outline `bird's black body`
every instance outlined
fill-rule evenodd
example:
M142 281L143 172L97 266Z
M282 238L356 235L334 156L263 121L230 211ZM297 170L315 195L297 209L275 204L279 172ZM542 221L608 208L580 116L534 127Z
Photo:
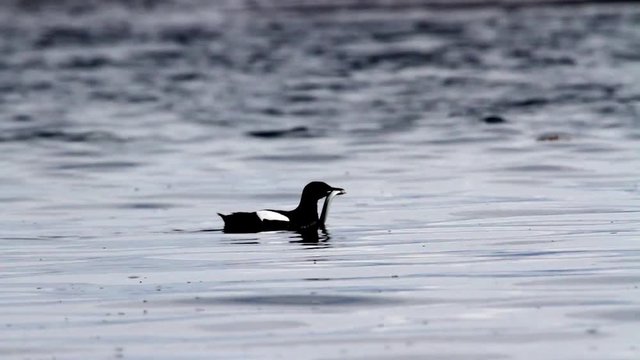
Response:
M265 231L283 230L302 231L321 228L324 224L328 210L329 203L334 196L346 193L342 189L332 187L323 182L314 181L306 185L302 193L299 205L293 210L288 211L282 210L263 210L255 212L237 212L226 215L220 214L225 224L223 231L233 233L251 233ZM322 216L318 218L317 203L320 199L327 197L323 210Z

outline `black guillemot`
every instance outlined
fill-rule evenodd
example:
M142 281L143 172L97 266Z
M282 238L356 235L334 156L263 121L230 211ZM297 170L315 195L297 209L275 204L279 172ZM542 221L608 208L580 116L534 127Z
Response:
M237 212L226 215L219 213L225 223L224 228L224 232L235 233L252 233L264 231L286 230L297 231L302 231L323 228L328 214L330 203L335 196L345 194L344 189L332 187L323 182L317 181L313 181L306 185L303 189L299 205L295 209L290 211L269 209L252 212ZM318 218L317 203L321 198L326 198L323 206L322 213Z

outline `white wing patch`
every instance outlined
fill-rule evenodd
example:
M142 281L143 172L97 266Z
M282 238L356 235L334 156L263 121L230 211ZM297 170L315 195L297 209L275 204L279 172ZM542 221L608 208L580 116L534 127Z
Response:
M256 212L257 215L260 219L262 221L268 220L269 221L279 221L288 222L291 220L286 216L284 215L273 211L265 210L261 210Z

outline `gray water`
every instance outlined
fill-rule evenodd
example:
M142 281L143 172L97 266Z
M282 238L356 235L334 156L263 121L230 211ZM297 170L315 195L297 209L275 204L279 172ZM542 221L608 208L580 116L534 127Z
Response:
M19 1L0 4L0 354L3 359L448 359L640 359L640 8L636 5L524 6L382 6L372 1L355 6L289 1L278 6L264 2L90 2ZM304 183L320 179L349 192L334 200L327 231L312 239L295 233L227 234L209 230L223 227L216 213L294 207Z

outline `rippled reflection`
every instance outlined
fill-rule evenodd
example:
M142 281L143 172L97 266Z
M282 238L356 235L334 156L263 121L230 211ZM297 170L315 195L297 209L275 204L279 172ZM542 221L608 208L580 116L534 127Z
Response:
M331 247L330 241L331 237L329 232L324 227L317 230L312 230L301 232L297 232L289 238L293 240L288 241L293 244L299 244L311 248L326 248Z

